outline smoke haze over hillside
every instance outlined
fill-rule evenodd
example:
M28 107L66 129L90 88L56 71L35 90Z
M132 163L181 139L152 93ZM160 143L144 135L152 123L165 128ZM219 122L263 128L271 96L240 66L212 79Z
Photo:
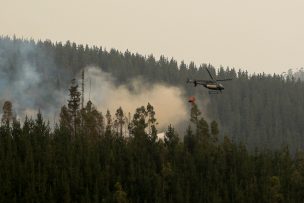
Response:
M13 108L19 119L24 119L25 115L34 116L38 111L39 108L48 119L52 120L55 114L59 109L61 104L66 100L62 90L56 88L54 84L57 74L60 74L59 70L55 67L51 57L48 56L30 44L14 45L8 43L0 47L0 75L1 79L0 84L0 103L2 106L5 100L10 100L13 104ZM33 55L38 55L38 53L41 60L45 64L39 64L34 59Z
M100 68L96 67L88 67L85 72L86 77L91 80L91 99L98 109L106 113L107 108L114 114L116 110L121 106L126 115L129 111L132 116L136 108L143 105L145 106L149 103L153 106L156 112L156 116L160 128L164 128L171 123L172 125L176 125L185 120L188 119L187 111L187 107L185 103L185 100L182 96L182 90L179 88L162 84L149 84L145 83L144 79L139 78L131 80L127 85L115 86L113 81L116 80L108 73L102 72ZM88 83L87 84L86 89L89 90Z
M69 72L56 67L52 55L45 52L30 44L23 44L4 43L0 48L0 75L1 79L0 84L0 103L1 107L7 99L12 102L14 111L18 119L22 121L26 115L30 117L35 117L39 109L45 118L50 121L51 125L59 119L60 107L67 103L70 80L74 77L78 78L79 92L81 85L81 70L76 76ZM158 127L162 129L166 128L169 124L176 125L188 119L187 112L186 100L183 96L183 90L179 88L163 84L155 84L147 83L144 79L139 77L131 79L126 84L120 85L115 84L116 78L109 73L103 72L100 67L93 66L85 67L85 103L90 98L94 105L105 114L106 110L109 109L114 117L117 108L122 107L126 115L130 112L132 118L137 107L145 106L149 103L153 106L156 112L156 117L159 123ZM36 60L37 55L40 60Z

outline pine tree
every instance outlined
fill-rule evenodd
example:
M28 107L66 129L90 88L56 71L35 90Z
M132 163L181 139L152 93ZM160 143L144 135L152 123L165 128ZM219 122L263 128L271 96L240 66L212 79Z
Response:
M168 127L168 128L165 134L164 141L166 145L169 149L171 151L173 151L179 142L179 138L177 134L175 133L174 129L171 125L171 123Z
M114 201L116 203L126 203L128 202L127 195L127 194L123 189L120 183L118 181L115 185Z
M91 101L88 101L86 106L85 108L81 110L82 128L83 132L89 136L95 139L95 138L104 134L105 128L104 122L104 118L101 112L98 111L94 106Z
M211 130L212 140L213 142L217 143L219 138L218 135L219 137L219 132L218 125L216 121L212 121L210 125L211 126Z
M71 113L74 130L74 136L76 136L76 129L77 125L80 121L78 115L77 116L80 106L80 96L81 94L78 89L78 84L77 84L75 79L73 79L72 82L71 86L69 89L69 94L70 98L68 101L68 108L70 113Z
M157 138L157 134L156 123L157 125L156 121L154 108L149 102L147 106L146 110L147 108L147 113L148 121L147 121L149 129L149 135L151 139L152 143L153 141L154 143Z
M116 112L115 114L116 118L114 122L114 126L116 127L118 135L121 136L123 136L123 128L125 124L125 119L126 121L124 114L124 113L121 107L119 107Z
M147 112L144 106L137 108L136 111L133 116L131 127L131 133L134 135L144 135L146 134L145 130L148 125L146 122Z
M199 120L199 118L201 114L201 113L196 104L194 102L192 105L191 111L191 115L190 120L193 124L197 125Z
M281 186L279 177L275 176L272 176L269 181L270 181L270 192L269 190L270 196L270 202L279 203L283 203L284 201L284 197L281 193Z
M15 121L15 116L14 118L12 107L12 103L9 101L5 101L3 107L3 113L2 118L1 120L2 124L6 124L8 125L13 121Z
M59 119L60 127L61 129L65 129L69 131L67 132L73 132L73 128L74 130L72 119L73 119L70 112L66 106L64 106L66 105L62 106L60 113L60 121Z
M111 135L112 131L112 124L113 126L112 121L111 114L109 110L108 109L105 118L106 116L106 129L105 134L107 135Z
M184 137L184 146L186 149L188 151L192 153L197 145L195 137L191 128L191 126L188 126L186 133Z
M210 140L209 126L207 122L206 122L204 118L200 118L197 125L197 129L196 134L197 138L197 142L204 143L208 143Z

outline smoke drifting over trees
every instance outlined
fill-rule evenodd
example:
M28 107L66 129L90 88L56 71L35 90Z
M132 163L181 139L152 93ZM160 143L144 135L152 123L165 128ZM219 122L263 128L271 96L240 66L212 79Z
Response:
M64 45L60 43L26 41L14 39L0 38L0 96L3 107L2 121L0 127L0 202L177 202L303 202L304 158L303 149L304 115L303 105L304 101L304 83L291 77L286 77L281 75L249 74L245 71L221 68L216 71L211 65L202 64L197 68L194 63L177 65L176 61L161 57L158 61L151 56L146 57L128 52L122 53L115 50L108 51L96 47L90 48L68 42ZM206 66L219 78L234 78L232 82L226 84L225 92L220 95L206 95L204 89L185 85L186 78L207 79ZM81 109L81 73L85 70L85 104ZM191 104L191 110L186 103L189 95L195 95L197 103ZM165 140L157 139L157 130L169 126L163 135ZM179 127L186 121L192 123L186 127L181 127L183 137L178 135L175 126ZM37 114L34 118L25 118L23 123L15 120L15 113L19 114L19 121L23 116ZM51 128L49 123L43 119L42 112L50 122L57 117L59 122ZM259 148L253 153L246 149ZM287 145L283 149L275 150Z
M132 116L135 110L135 109L143 104L147 104L149 102L155 107L158 121L160 128L165 129L169 123L176 125L187 120L187 112L189 108L186 104L183 95L182 89L164 84L150 84L141 78L135 78L130 80L127 84L116 86L114 84L114 78L108 73L102 72L100 68L96 67L87 67L85 73L87 79L91 81L91 93L90 93L89 81L86 82L86 98L88 98L88 94L90 94L90 100L95 104L98 109L105 113L108 108L113 113L118 107L122 107L125 113L130 112Z
M63 75L62 71L55 67L52 55L48 55L42 47L38 47L31 43L27 43L17 40L13 42L6 40L1 40L0 57L0 78L1 76L0 85L1 90L0 92L1 104L6 100L11 101L19 118L24 119L25 115L31 116L36 115L38 109L41 109L52 121L55 111L56 113L65 100L65 96L62 91L57 85L56 83L59 79L59 75ZM63 83L67 84L67 80L62 80Z
M158 109L159 123L159 127L164 129L169 121L174 125L186 120L186 104L182 96L183 90L179 88L163 84L152 84L146 81L142 78L132 78L123 84L119 84L118 79L113 77L110 73L103 72L100 67L93 66L87 67L79 67L78 72L68 68L61 69L54 63L55 56L46 49L47 43L37 46L32 42L26 42L19 40L12 41L8 40L1 40L0 57L0 70L1 78L0 87L2 91L0 92L1 104L6 100L13 102L15 110L19 119L23 120L26 116L35 116L39 108L49 122L58 121L60 107L66 102L68 93L67 91L70 82L73 77L78 78L78 84L81 84L80 75L82 68L85 68L85 96L86 102L90 98L99 110L104 112L108 109L114 112L118 107L122 107L124 111L133 114L136 108L141 105L150 102Z
M119 128L123 115L120 108L112 118L107 111L105 123L100 113L95 110L93 105L89 101L84 109L79 109L79 99L75 99L76 106L63 107L59 125L52 131L39 112L35 118L26 119L21 126L19 122L0 124L0 202L148 202L175 202L179 203L194 202L303 202L303 172L304 156L303 152L297 152L293 158L287 148L276 152L269 151L256 153L249 153L244 145L231 142L226 136L223 141L218 141L217 137L220 130L215 122L207 123L194 103L191 113L192 126L188 127L183 140L178 136L173 127L169 125L163 140L157 140L155 125L156 120L154 108L150 104L137 108L128 129L130 133L127 137L123 136ZM76 110L77 128L74 128L74 108ZM71 91L70 99L73 100L74 91Z
M276 149L288 145L293 151L303 147L304 113L302 106L304 99L303 91L304 83L293 78L282 75L248 74L248 72L227 67L216 69L210 65L206 64L195 65L194 63L186 64L182 61L179 65L174 59L168 59L162 56L157 60L151 55L144 56L127 51L123 53L114 49L106 50L101 47L90 47L68 42L64 44L59 42L55 43L49 41L39 42L5 38L1 37L0 42L0 97L2 106L7 100L12 102L14 110L21 120L26 114L30 116L35 114L39 109L52 124L58 119L61 106L67 102L68 89L72 78L80 79L82 70L86 67L86 101L88 100L89 86L89 76L92 82L90 98L95 106L105 114L108 107L112 114L121 106L126 114L133 113L138 105L146 105L149 101L155 108L160 121L158 127L162 128L170 124L180 126L182 119L189 121L184 115L190 110L186 100L190 96L195 96L198 105L205 118L209 122L216 120L222 130L218 137L221 141L225 134L235 141L244 143L250 148ZM187 78L196 79L209 79L206 69L207 66L217 78L233 78L234 80L225 84L225 91L220 95L208 95L204 88L184 84ZM300 70L299 75L304 71Z

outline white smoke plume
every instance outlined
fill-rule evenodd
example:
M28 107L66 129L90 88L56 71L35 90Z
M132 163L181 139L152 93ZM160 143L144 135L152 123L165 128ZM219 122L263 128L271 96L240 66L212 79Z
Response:
M75 76L69 67L56 67L52 53L49 53L32 43L13 42L2 40L0 48L0 106L1 108L6 100L12 101L14 111L18 119L22 122L26 115L35 118L38 111L40 110L44 118L49 121L52 127L59 118L60 108L67 103L68 95L68 91L71 79ZM132 117L137 107L145 106L149 103L154 107L158 124L157 128L160 132L165 130L169 124L184 131L186 124L188 126L190 106L185 95L184 88L175 87L160 83L155 84L147 83L144 78L134 78L123 85L116 85L120 83L109 73L103 72L100 67L85 67L85 101L91 100L96 107L104 116L108 108L113 116L118 108L122 107L126 116L130 113ZM79 87L81 87L81 70L76 77L79 81ZM201 102L197 101L198 107L202 106ZM204 113L207 108L200 108Z
M60 106L64 103L65 97L62 91L55 87L56 76L60 73L54 74L58 70L54 65L52 57L39 50L33 45L28 43L18 44L15 42L17 44L9 43L5 44L0 47L0 104L2 108L5 101L8 100L12 102L14 111L17 117L21 121L23 121L26 115L34 118L40 109L44 116L48 120L53 121L55 113L60 111ZM38 53L44 64L38 64L34 59L33 55L37 55Z
M85 69L86 81L86 100L88 100L88 94L90 95L90 99L97 108L99 110L105 113L108 108L113 116L119 107L121 107L126 115L130 112L132 116L136 109L141 106L145 106L149 103L154 107L158 124L158 129L165 130L170 123L174 126L188 119L187 107L186 100L183 96L183 91L179 88L162 84L147 84L144 79L138 78L130 80L128 84L118 86L114 85L115 79L108 73L103 72L99 67L88 67ZM91 79L91 92L90 92L89 81Z

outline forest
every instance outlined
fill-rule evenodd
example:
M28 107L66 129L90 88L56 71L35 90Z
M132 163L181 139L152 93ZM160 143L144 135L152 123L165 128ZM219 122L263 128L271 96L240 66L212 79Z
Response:
M269 75L264 73L250 74L246 71L228 67L216 68L209 64L196 65L192 62L188 64L161 56L158 60L153 55L145 56L127 51L123 53L114 49L108 51L100 47L78 45L69 41L64 44L60 42L26 40L6 37L0 37L0 101L3 106L0 133L0 202L247 202L303 202L304 176L303 130L304 112L302 105L304 101L303 89L304 84L298 76L301 72ZM180 131L168 119L164 139L158 139L157 116L152 103L143 104L136 109L133 115L128 117L121 106L114 113L109 111L101 112L89 99L82 107L80 86L75 78L84 67L92 64L116 77L115 86L126 84L131 78L142 77L149 84L161 83L175 86L184 90L184 96L196 95L197 103L192 105L184 130ZM220 95L211 95L202 87L194 87L185 83L187 78L200 79L208 79L207 66L217 78L233 78L233 81L225 83L225 91ZM53 111L59 105L60 110L59 119L55 126L50 125L52 121L45 119L39 109ZM26 117L21 121L15 113L29 106L37 109L36 117ZM64 98L60 93L61 89L68 90Z
M0 202L178 202L302 202L304 198L303 194L304 182L304 153L298 150L293 157L287 148L277 151L266 151L250 153L243 144L236 144L227 137L219 141L220 130L216 121L209 123L202 117L197 105L193 104L189 118L191 123L186 130L182 140L171 125L168 126L164 139L158 139L156 126L157 118L154 108L151 104L137 108L130 122L126 123L123 109L118 108L113 117L108 110L104 117L89 100L83 109L80 104L80 94L77 84L73 83L69 90L69 98L66 105L61 108L60 121L54 130L50 129L48 122L44 120L42 114L38 111L36 118L26 118L23 124L15 119L12 112L13 103L6 101L3 110L0 131ZM127 124L128 134L122 130Z
M0 73L1 79L0 88L13 87L0 93L2 104L11 97L15 97L15 103L19 101L18 107L29 106L36 110L40 109L52 112L60 108L64 101L63 96L56 93L60 90L66 90L70 83L71 79L76 77L83 67L90 65L96 65L105 72L111 73L115 78L115 85L127 84L132 78L141 77L149 85L160 83L176 86L184 91L185 103L188 96L197 96L197 103L204 113L208 121L216 120L221 128L220 140L225 136L238 143L242 143L250 149L270 149L274 150L288 146L293 153L297 150L303 148L304 116L304 110L301 106L304 102L304 84L301 80L302 69L296 72L288 71L288 73L271 75L263 73L256 73L250 74L245 70L226 67L215 68L209 64L202 64L198 66L193 63L186 64L182 61L179 65L176 60L161 56L158 60L152 55L145 56L127 51L123 53L115 49L107 50L101 47L81 45L67 41L64 45L60 42L26 40L7 37L0 37ZM205 69L207 66L217 78L233 78L233 81L225 83L225 92L220 95L209 95L203 87L194 87L185 83L187 79L210 79ZM24 74L32 70L33 74ZM27 84L26 89L23 83ZM35 92L30 95L31 91Z

